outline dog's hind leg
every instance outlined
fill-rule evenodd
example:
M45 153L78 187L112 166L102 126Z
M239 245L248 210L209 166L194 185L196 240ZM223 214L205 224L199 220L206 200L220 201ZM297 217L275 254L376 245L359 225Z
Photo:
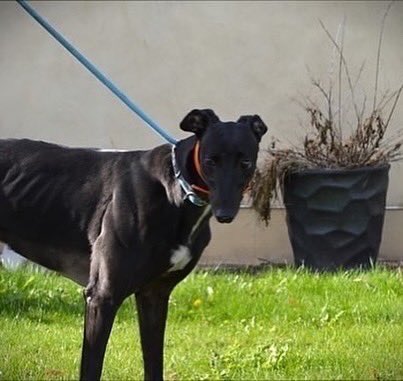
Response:
M165 287L153 287L150 289L144 290L135 294L139 319L139 323L144 365L144 380L163 380L163 353L164 337L167 315L169 298L171 287Z

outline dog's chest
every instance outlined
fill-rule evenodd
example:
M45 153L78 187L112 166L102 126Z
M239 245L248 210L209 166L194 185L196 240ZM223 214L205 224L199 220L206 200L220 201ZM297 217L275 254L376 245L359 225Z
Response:
M172 272L182 270L188 265L192 258L190 248L184 245L178 245L180 246L176 249L171 250L170 263L170 267L167 272Z
M209 216L211 208L210 206L206 206L200 216L192 227L184 243L181 243L174 247L170 252L170 259L168 272L178 271L182 270L192 261L193 257L194 242L199 232L201 227Z

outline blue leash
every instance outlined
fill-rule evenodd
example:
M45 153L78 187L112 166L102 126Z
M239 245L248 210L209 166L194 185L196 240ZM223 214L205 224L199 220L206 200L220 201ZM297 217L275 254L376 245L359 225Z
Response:
M177 144L177 140L161 127L137 105L121 90L109 79L93 64L81 53L64 37L55 29L50 24L50 23L41 16L33 9L29 3L24 0L16 0L28 13L64 47L98 79L103 84L110 90L125 104L145 122L157 133L168 142L173 145Z

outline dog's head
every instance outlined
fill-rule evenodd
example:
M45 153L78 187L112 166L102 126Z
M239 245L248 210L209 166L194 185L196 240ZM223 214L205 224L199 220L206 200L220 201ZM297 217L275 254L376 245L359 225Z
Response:
M180 125L181 130L195 133L200 145L199 160L204 179L210 191L210 201L214 215L219 222L228 223L232 221L238 212L243 193L247 187L255 171L259 142L268 129L258 115L241 116L236 122L222 122L211 109L204 110L193 110L184 118Z

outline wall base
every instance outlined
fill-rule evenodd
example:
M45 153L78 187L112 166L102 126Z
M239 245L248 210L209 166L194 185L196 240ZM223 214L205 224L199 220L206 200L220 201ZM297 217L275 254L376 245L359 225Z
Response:
M211 223L212 231L212 239L200 261L201 265L213 266L223 264L256 266L264 263L287 264L293 264L292 249L288 238L287 227L285 221L285 209L273 209L269 227L265 227L264 223L257 221L255 212L250 208L242 208L234 222L230 224L218 224L213 218ZM403 226L403 209L386 209L382 241L378 261L388 261L399 262L403 261L403 236L401 232L401 226Z

